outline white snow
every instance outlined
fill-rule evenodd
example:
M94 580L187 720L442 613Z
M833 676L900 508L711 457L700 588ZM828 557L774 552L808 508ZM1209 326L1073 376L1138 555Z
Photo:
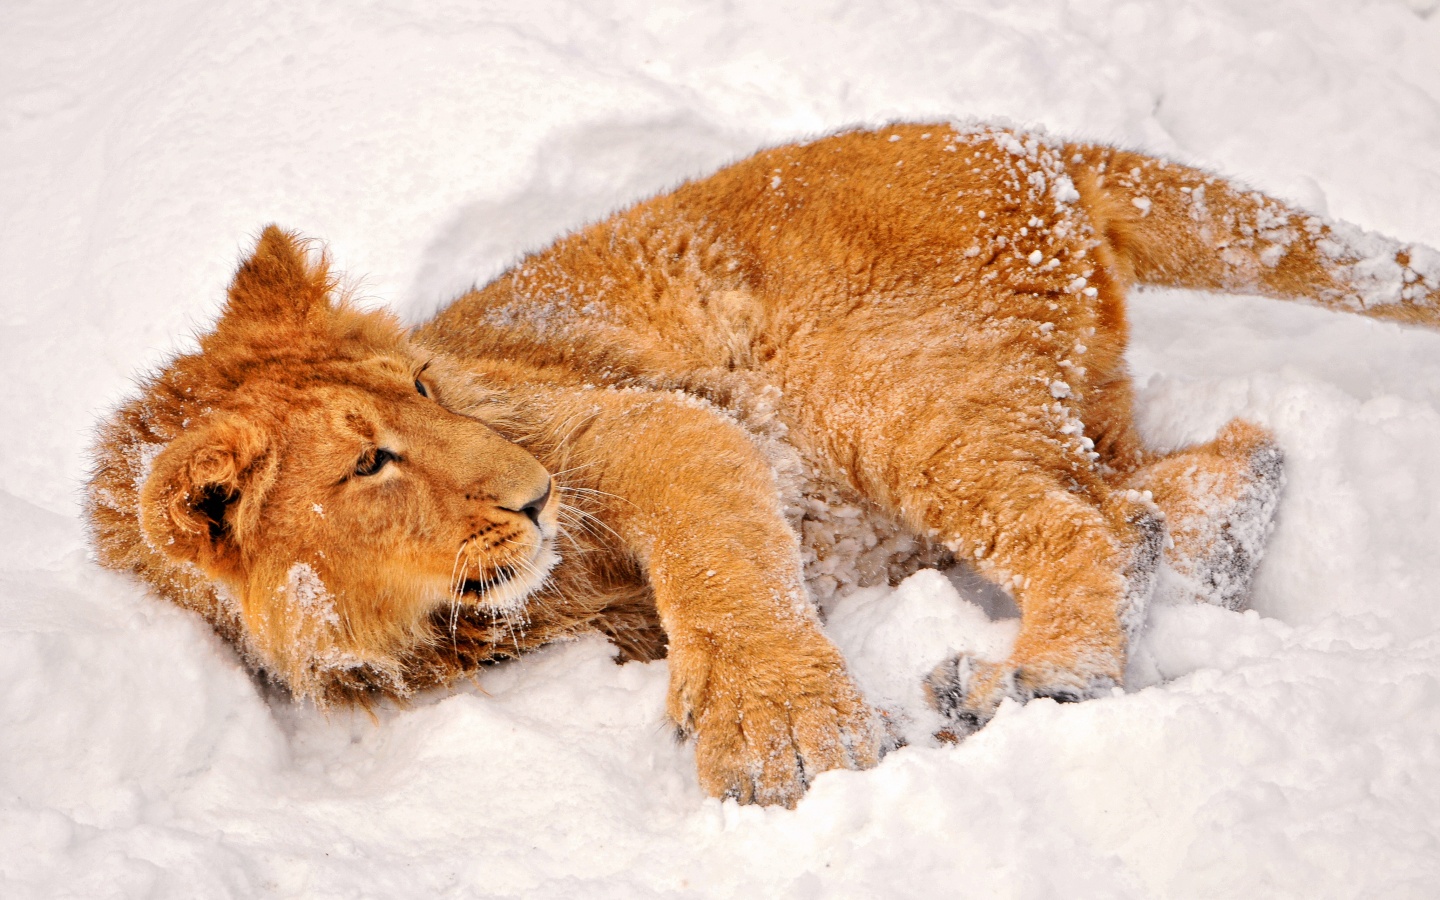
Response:
M614 666L603 641L583 639L483 673L475 685L370 717L294 707L258 688L205 625L89 561L77 510L92 422L129 390L131 374L192 343L217 310L240 250L270 220L326 239L363 294L418 321L444 300L568 228L766 145L862 121L996 118L1138 147L1227 172L1317 213L1440 247L1440 21L1434 0L1094 0L735 3L707 6L639 0L337 4L303 0L8 3L0 33L0 277L4 442L0 487L0 895L7 898L552 896L1440 897L1440 334L1268 301L1173 292L1138 295L1131 306L1139 413L1147 438L1166 447L1207 437L1236 414L1273 427L1287 452L1288 482L1251 611L1155 602L1124 692L1085 704L1008 706L983 731L956 747L932 742L917 677L951 650L1000 655L1014 633L1004 596L970 579L921 572L895 590L863 590L836 605L828 626L871 695L912 741L872 771L824 774L796 810L743 808L703 797L689 752L664 725L665 664ZM1052 185L1058 203L1075 199L1069 182Z

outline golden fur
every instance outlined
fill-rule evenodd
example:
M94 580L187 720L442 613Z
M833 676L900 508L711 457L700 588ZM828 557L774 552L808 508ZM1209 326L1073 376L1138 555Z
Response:
M603 630L632 658L670 657L672 719L695 738L700 781L711 794L791 805L818 771L874 764L883 734L818 621L810 595L901 575L921 562L963 558L1016 596L1022 631L1009 660L954 659L938 666L928 686L958 732L983 724L1004 697L1082 699L1122 682L1127 647L1162 551L1199 598L1242 604L1280 488L1280 453L1262 428L1235 421L1211 443L1165 456L1142 446L1132 424L1124 293L1135 282L1293 297L1400 321L1438 325L1435 254L1309 216L1202 172L1123 151L986 126L902 125L772 149L561 239L406 335L387 314L359 311L339 296L322 256L272 226L238 271L216 329L154 377L101 428L89 498L93 537L104 564L137 573L168 598L203 614L255 667L296 694L329 703L404 696L583 628Z

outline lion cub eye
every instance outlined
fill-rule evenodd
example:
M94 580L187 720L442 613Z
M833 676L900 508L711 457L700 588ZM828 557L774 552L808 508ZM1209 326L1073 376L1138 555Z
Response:
M423 397L430 398L430 392L424 383L419 378L415 378L414 385L418 393Z
M386 464L399 459L397 454L385 448L377 448L372 451L368 452L360 458L354 470L354 474L361 477L373 476L382 470Z

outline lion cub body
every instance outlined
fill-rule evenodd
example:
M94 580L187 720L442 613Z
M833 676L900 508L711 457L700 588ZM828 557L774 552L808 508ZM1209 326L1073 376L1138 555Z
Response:
M1210 444L1162 457L1140 445L1131 420L1123 292L1136 281L1297 297L1385 317L1436 324L1432 255L1314 219L1203 173L1132 154L995 128L903 125L770 150L564 238L405 336L389 318L336 301L330 276L292 237L271 227L239 272L217 330L148 383L103 429L89 498L95 541L105 564L138 572L169 598L201 612L257 666L300 695L331 701L407 693L583 628L603 629L632 657L670 656L672 718L696 737L701 781L713 794L791 804L818 771L873 764L882 740L875 719L819 628L812 596L900 576L920 563L961 557L1016 596L1022 629L1010 660L949 660L930 679L935 700L961 730L981 724L1005 697L1079 699L1118 684L1168 528L1170 565L1204 597L1242 603L1280 487L1280 455L1263 430L1237 421Z

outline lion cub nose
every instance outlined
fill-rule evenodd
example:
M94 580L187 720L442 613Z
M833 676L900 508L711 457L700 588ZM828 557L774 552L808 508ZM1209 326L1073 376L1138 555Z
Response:
M518 495L509 503L500 504L501 508L511 512L523 514L536 526L540 527L539 518L551 495L553 481L547 476L542 489L537 493L529 493L529 499L523 499L526 495L520 493L519 488L514 492Z
M522 506L519 511L526 515L536 527L540 527L539 517L546 505L551 495L553 479L547 479L543 493Z

